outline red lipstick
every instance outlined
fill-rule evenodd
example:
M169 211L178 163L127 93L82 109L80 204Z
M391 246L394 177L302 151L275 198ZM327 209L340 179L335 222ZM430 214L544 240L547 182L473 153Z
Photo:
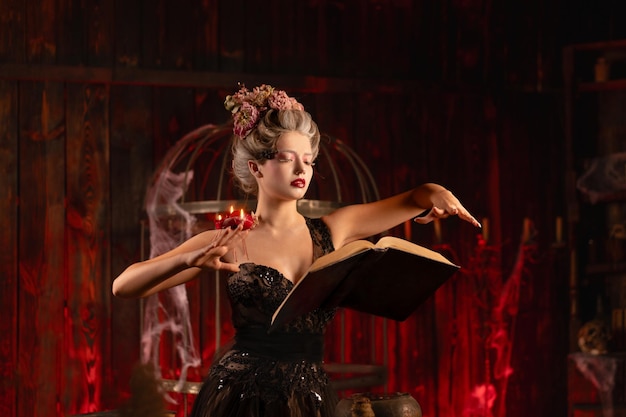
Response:
M291 182L291 184L292 186L300 188L304 188L306 185L306 181L303 179L299 178Z

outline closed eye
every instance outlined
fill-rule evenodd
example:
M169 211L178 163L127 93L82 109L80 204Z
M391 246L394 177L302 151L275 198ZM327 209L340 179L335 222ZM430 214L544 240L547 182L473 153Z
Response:
M291 158L281 158L277 161L286 163L289 162L293 162L293 159ZM311 161L303 161L305 165L313 167L314 165L315 167L315 162Z
M293 162L297 158L297 154L292 151L278 151L276 155L276 161L284 163ZM310 154L305 154L302 158L303 163L308 166L315 166L315 161L311 159Z

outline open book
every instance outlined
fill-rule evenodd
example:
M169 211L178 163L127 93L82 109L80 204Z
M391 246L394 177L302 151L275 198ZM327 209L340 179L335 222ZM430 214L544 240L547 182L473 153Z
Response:
M316 260L305 275L297 283L273 315L270 332L299 316L320 307L328 308L343 307L399 321L405 320L451 276L459 267L452 263L439 253L399 238L386 236L375 243L365 240L354 241Z

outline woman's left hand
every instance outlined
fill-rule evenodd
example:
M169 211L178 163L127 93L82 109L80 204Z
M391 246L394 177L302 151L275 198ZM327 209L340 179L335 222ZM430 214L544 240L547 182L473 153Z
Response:
M469 222L477 227L481 227L481 224L471 215L454 195L448 190L441 190L434 193L431 197L431 201L433 205L432 209L424 216L416 217L414 221L421 224L425 224L437 219L446 218L450 216L457 216L464 220Z

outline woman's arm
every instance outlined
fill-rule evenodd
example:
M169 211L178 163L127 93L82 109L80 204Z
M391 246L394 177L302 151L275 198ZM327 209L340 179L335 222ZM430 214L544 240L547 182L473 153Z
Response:
M428 211L426 215L415 220L420 223L427 223L436 218L445 218L454 214L480 228L480 223L473 217L450 191L440 185L432 183L426 183L410 191L371 203L359 204L343 207L324 217L324 220L331 230L334 245L338 248L354 240L361 239L381 233L404 222Z
M125 298L144 297L189 281L194 278L204 269L219 270L234 272L239 271L238 264L222 262L221 258L237 245L247 233L240 228L234 229L216 230L204 232L193 237L179 246L164 254L148 260L132 264L113 281L112 290L114 295Z

